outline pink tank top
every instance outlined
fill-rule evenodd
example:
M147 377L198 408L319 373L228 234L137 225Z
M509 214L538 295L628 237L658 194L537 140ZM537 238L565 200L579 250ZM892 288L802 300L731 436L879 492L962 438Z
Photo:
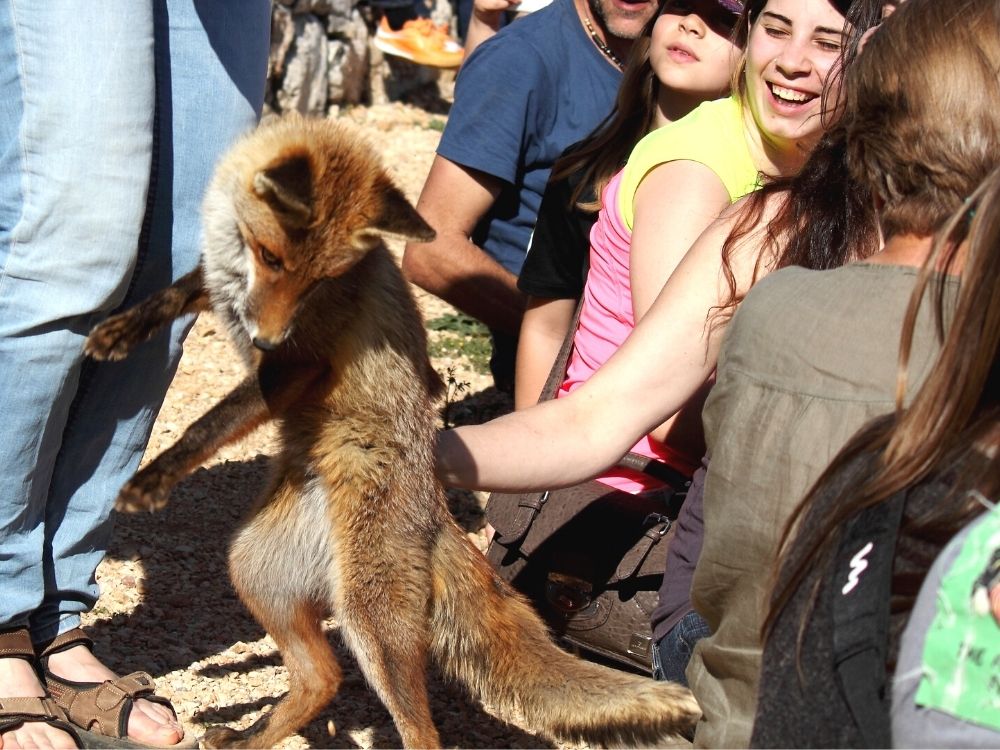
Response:
M620 216L618 196L623 172L619 171L609 182L602 195L602 208L591 231L590 267L584 291L579 323L567 368L567 373L556 397L561 397L571 392L587 380L623 343L635 325L632 302L629 265L631 233ZM681 471L690 473L697 467L697 457L681 456L647 435L631 449L635 453L664 461ZM597 479L617 489L634 494L661 486L660 482L643 474L626 469L614 468Z

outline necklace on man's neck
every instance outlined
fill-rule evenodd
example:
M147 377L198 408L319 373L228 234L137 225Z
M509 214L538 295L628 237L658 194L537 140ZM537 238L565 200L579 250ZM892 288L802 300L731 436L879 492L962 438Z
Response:
M599 50L605 55L608 60L620 70L624 67L623 63L604 41L599 37L590 20L589 14L585 12L583 18L584 23L589 34L592 40Z

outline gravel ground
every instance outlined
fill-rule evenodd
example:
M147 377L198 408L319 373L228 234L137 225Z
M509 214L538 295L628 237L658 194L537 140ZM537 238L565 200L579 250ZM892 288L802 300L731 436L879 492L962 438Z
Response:
M83 622L96 641L98 655L119 672L143 669L155 675L160 693L171 697L189 732L200 735L208 725L220 723L244 728L269 709L287 689L286 676L274 644L241 606L228 582L225 559L228 536L261 484L271 436L266 428L227 448L178 486L166 511L153 515L119 516L112 546L98 573L103 592L99 605ZM146 458L156 455L245 375L239 359L210 315L202 316L191 331L178 372L157 421ZM420 105L398 103L354 109L340 114L361 123L391 168L401 188L415 202L431 162L447 111L447 100L434 97ZM342 644L332 620L330 639L345 670L345 680L335 701L315 720L279 746L285 749L312 747L343 748L400 747L400 740L390 717ZM431 675L430 689L435 718L445 747L586 747L554 744L500 719L470 700L461 688ZM507 410L511 405L490 387L489 378L473 371L464 360L436 360L435 365L442 374L453 367L456 381L469 383L452 413L454 422L476 421ZM454 492L448 496L457 519L480 549L484 549L482 494ZM450 309L436 298L418 294L428 320Z

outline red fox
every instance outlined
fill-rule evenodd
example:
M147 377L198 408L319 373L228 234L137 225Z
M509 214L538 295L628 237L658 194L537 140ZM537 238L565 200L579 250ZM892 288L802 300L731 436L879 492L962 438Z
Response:
M97 325L86 341L90 357L117 360L179 314L210 308L224 321L251 368L249 376L122 488L116 508L126 511L162 508L173 485L224 445L272 418L279 421L279 449L272 459L271 483L234 534L229 553L229 573L240 598L277 644L289 673L290 690L272 711L243 732L215 726L203 738L208 747L271 747L312 719L336 695L342 672L321 627L324 617L334 612L343 638L393 718L405 747L439 747L425 686L429 659L500 711L519 711L532 729L560 738L615 744L652 743L667 735L690 731L701 712L688 689L586 662L559 649L530 605L501 580L452 519L434 472L435 400L443 387L427 356L425 328L412 295L382 237L389 235L427 241L435 234L396 187L357 132L333 121L286 117L260 127L236 145L219 166L204 200L204 244L200 267L142 303Z

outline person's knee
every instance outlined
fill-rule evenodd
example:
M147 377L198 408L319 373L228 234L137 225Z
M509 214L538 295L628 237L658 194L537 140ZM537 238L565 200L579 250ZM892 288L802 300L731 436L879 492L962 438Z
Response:
M708 624L697 612L691 611L672 627L670 631L658 641L655 648L656 654L654 661L654 677L659 680L664 680L688 685L685 672L695 646L699 640L711 634Z

